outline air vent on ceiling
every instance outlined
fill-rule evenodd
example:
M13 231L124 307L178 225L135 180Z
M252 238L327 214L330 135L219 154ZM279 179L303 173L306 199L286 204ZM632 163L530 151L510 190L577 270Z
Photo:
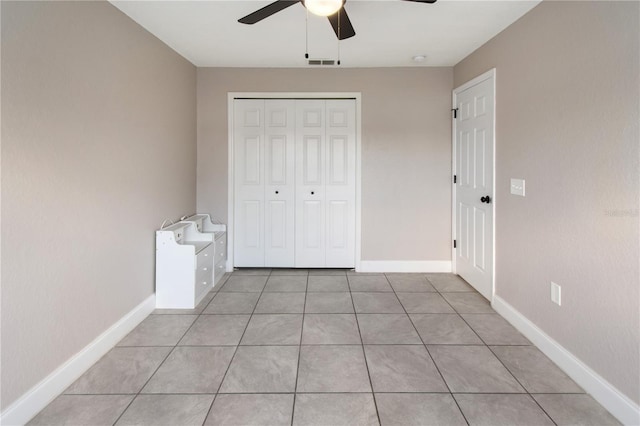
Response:
M333 66L337 64L335 60L325 59L309 59L308 62L309 65L329 66ZM337 65L341 64L338 60Z

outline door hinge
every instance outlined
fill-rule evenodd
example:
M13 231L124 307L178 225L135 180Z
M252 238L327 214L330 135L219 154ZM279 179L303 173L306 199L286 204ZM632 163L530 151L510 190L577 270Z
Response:
M454 184L457 183L457 175L454 175L453 178L453 182Z
M458 108L453 108L455 109L452 109L454 115L454 119L458 118L457 117Z
M453 242L453 247L456 248L457 248L457 242L455 239Z

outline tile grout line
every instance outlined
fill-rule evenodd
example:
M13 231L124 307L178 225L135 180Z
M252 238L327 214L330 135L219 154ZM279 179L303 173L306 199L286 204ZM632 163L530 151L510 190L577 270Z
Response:
M213 408L213 404L218 396L218 392L227 373L231 364L238 348L236 345L236 349L230 359L224 374L220 380L220 383L216 392L213 396L213 400L211 400L211 405L210 403L209 408L202 421L202 426L206 423L212 408ZM206 314L203 312L206 311L208 307L212 304L215 298L220 294L220 290L225 286L231 277L233 273L232 271L227 278L222 284L216 293L202 310L199 317ZM250 320L251 320L251 316L249 316L249 321L247 321L247 325L245 326L245 330L246 330ZM256 306L258 303L256 301ZM240 345L240 342L237 343ZM244 330L242 333L244 334Z
M238 345L230 344L218 344L214 345L208 344L191 344L187 345L177 345L181 348L192 347L190 348L207 347L234 347ZM420 346L424 343L374 343L365 345L386 346ZM287 347L288 346L299 346L299 344L280 344L243 344L239 346L246 347L254 347L277 346ZM324 346L328 345L335 346L354 346L359 344L332 343L328 344L322 343L306 343L301 346ZM429 344L429 346L445 346L449 347L464 346L472 346L481 347L486 345L480 344ZM173 348L173 346L118 346L118 348ZM336 315L350 315L354 313L308 313L311 315L321 315L325 316ZM498 347L530 347L530 345L491 345ZM293 316L302 314L261 314L257 316L266 315L276 315L280 316L289 315ZM249 316L249 314L237 314L234 316ZM381 315L379 314L363 313L362 315ZM543 393L565 393L563 392L540 392ZM400 312L392 315L402 315ZM579 394L580 392L568 392ZM580 393L584 394L585 392Z
M544 413L554 425L558 425L555 421L530 393L529 391L511 371L485 341L467 321L463 316L462 313L458 312L444 296L442 296L446 303L454 309L454 310L462 320L473 332L480 340L483 344L514 379L521 387L529 397ZM494 345L497 346L532 346L530 345ZM492 314L496 314L495 311L488 313L483 313L488 315ZM457 400L454 394L453 396L457 404ZM511 393L505 393L506 396ZM436 287L436 289L440 294L440 292ZM519 393L519 395L523 395L523 393ZM465 313L468 314L474 314L472 313ZM461 276L460 279L464 279Z
M124 409L117 417L113 424L113 425L117 424L117 423L124 414L131 406L136 399L141 393L144 388L149 382L161 367L167 359L173 352L186 333L191 329L197 320L200 316L200 314L196 314L196 318L183 334L177 341L176 345L170 346L118 346L117 344L110 351L118 347L124 347L122 348L131 347L170 347L172 348L163 359L158 366L150 376L145 382L137 393L133 394L120 394L123 395L133 395L132 400L128 403ZM81 395L113 395L111 394L78 394ZM146 319L155 314L152 313L148 315ZM179 314L182 315L194 315L192 314ZM65 395L64 391L59 397L60 396ZM92 365L93 367L97 362ZM215 296L211 299L215 298Z
M542 410L552 422L554 425L558 425L551 417L540 405L535 398L533 398L526 388L525 388L515 376L491 349L485 341L476 331L466 320L463 316L442 294L448 292L442 292L431 283L432 282L427 279L441 296L445 301L480 340L483 344L496 358L516 381L522 388L526 393ZM458 403L457 399L453 393L452 396L456 402L457 405ZM488 315L494 313L484 313ZM507 395L512 393L503 393Z
M554 425L558 425L555 421L530 393L529 391L511 371L498 356L487 344L486 347L491 353L509 373L524 390L531 400L533 400L535 404L539 407L552 422Z
M355 318L358 331L360 339L360 343L367 373L369 379L369 383L371 388L371 394L376 412L378 423L380 426L382 423L380 418L380 414L378 409L377 402L373 385L370 371L364 346L364 343L355 306L355 302L353 300L350 282L348 273L346 275L347 283L349 291L349 295L351 299L353 308L354 310L353 314Z
M221 379L218 388L203 420L202 425L203 426L205 425L207 420L211 414L212 409L215 402L222 386L239 348L242 340L250 323L254 313L257 308L258 304L263 293L267 283L271 275L271 270L267 276L267 277L267 278L254 307L245 327L232 356L226 369L224 374ZM228 282L231 277L231 274L225 283ZM219 291L223 289L221 287Z
M200 313L196 314L196 318L183 334L177 341L176 343L164 358L162 361L143 385L130 402L122 412L116 419L113 424L115 426L124 414L131 406L141 393L144 388L155 375L158 371L164 364L168 358L175 350L178 347L179 343L198 320L206 308L206 305ZM207 304L207 307L211 302L216 296L218 292L217 292ZM224 282L222 286L224 286L230 277L230 275ZM171 347L169 346L159 346L162 347ZM190 315L188 314L182 314L185 315ZM215 395L214 398L215 401Z
M232 276L232 273L229 273L229 274L226 278L221 284L220 286L206 306L204 306L201 312L201 314L205 314L206 309L210 306L213 301L220 293L220 292Z
M127 406L120 414L116 419L113 424L115 426L118 422L131 406L135 400L139 397L143 390L152 379L159 370L164 364L169 357L177 348L179 343L194 325L197 321L201 314L195 314L196 318L183 333L181 337L177 339L176 344L172 346L156 346L159 347L171 347L172 349L168 351L167 355L163 359L158 366L141 387L134 397ZM145 320L151 316L150 314Z
M220 392L219 395L256 395L268 393L268 394L291 395L295 393L302 394L368 394L372 392L343 391L339 392L321 391L316 391L312 392L235 392L231 393ZM527 392L455 392L454 395L527 395ZM110 394L96 393L80 393L76 394L63 394L59 396L69 397L84 396L136 396L132 393L114 393ZM450 395L449 391L434 391L430 392L416 391L397 391L395 392L377 392L383 394L393 393L396 394L421 394ZM142 395L214 395L217 393L209 392L196 392L192 393L186 392L177 392L173 393L161 392L156 392ZM536 392L531 395L571 395L582 396L586 395L585 393L567 392L569 393L549 392ZM348 346L360 346L355 343ZM369 345L373 347L378 345Z
M398 297L397 294L386 273L383 275L392 289L393 293L398 301L414 329L433 364L441 379L445 385L449 392L449 394L455 403L458 409L466 423L470 426L470 423L459 405L452 392L450 387L432 356L428 348L409 314L404 306ZM428 282L437 290L425 276L425 278Z
M558 425L532 395L524 385L517 378L498 356L495 353L485 341L467 321L463 316L441 293L434 285L433 287L435 288L445 301L480 340L483 344L500 363L521 387L526 393L517 393L517 395L528 395L530 399L534 401L536 405L540 408L553 424ZM457 397L455 399L455 394L452 393L452 396L458 405ZM515 346L513 345L499 345L502 346ZM530 345L516 345L519 346L532 346ZM514 393L503 393L507 395ZM493 313L484 313L487 314L495 314ZM466 313L470 315L474 313Z
M302 323L300 335L300 339L298 347L298 356L296 372L296 376L294 388L293 392L294 396L293 401L291 416L291 426L293 426L294 419L295 413L295 407L297 396L297 387L299 375L301 354L302 346L302 342L304 327L304 322L306 310L307 291L309 282L309 275L307 272L305 287L304 300L302 312Z

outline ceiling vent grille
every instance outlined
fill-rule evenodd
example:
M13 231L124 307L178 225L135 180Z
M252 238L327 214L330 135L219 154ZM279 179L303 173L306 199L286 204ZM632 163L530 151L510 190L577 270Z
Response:
M308 62L309 65L322 66L332 66L336 65L336 61L335 60L323 59L309 59Z

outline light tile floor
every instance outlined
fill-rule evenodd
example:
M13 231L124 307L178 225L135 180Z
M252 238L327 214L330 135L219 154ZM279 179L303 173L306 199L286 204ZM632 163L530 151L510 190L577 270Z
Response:
M449 274L359 274L343 270L291 270L247 269L234 272L194 310L157 310L29 423L33 425L463 425L611 425L619 423L492 309L486 300L459 277Z

